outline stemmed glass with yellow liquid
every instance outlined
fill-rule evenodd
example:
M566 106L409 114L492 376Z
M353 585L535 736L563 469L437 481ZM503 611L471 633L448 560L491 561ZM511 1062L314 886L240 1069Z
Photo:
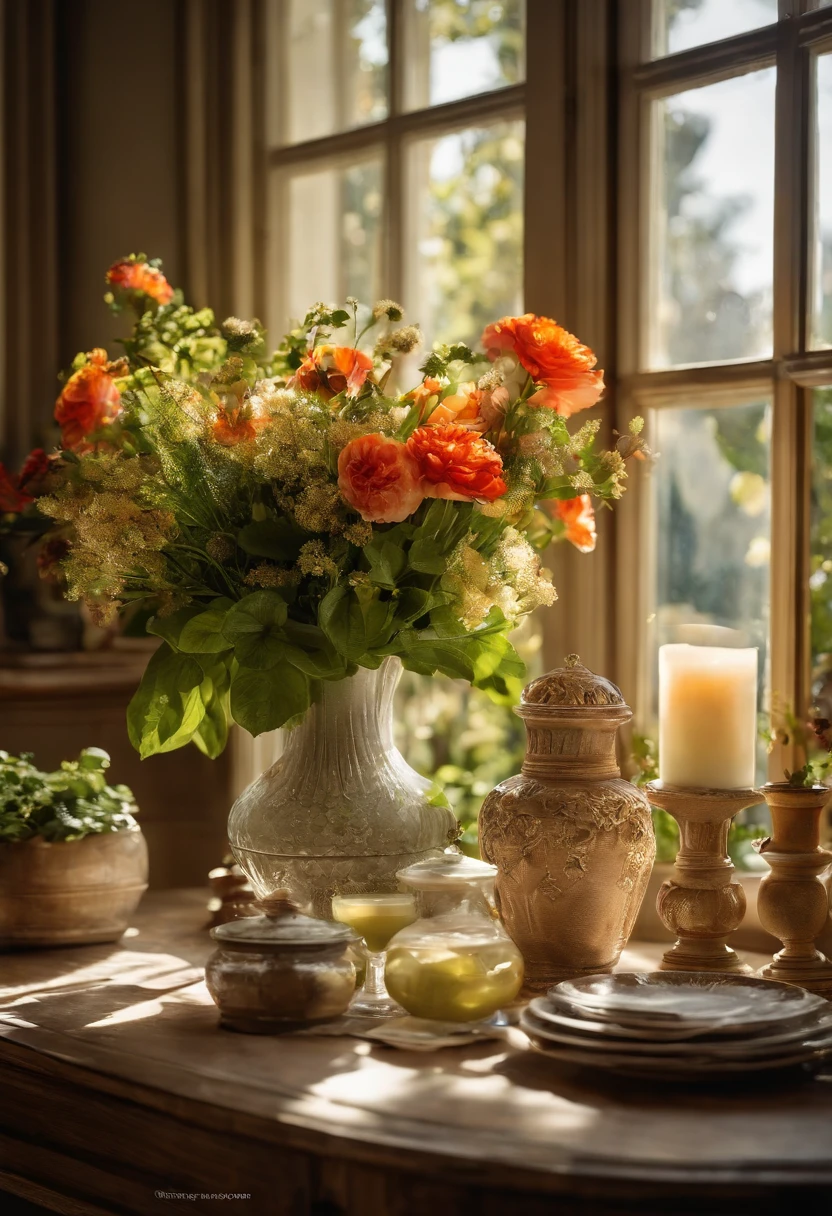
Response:
M364 939L368 955L366 974L364 984L354 997L349 1009L349 1013L375 1017L403 1016L406 1012L387 992L384 976L387 945L394 935L418 919L414 895L407 893L380 893L334 896L332 902L333 919L348 925Z

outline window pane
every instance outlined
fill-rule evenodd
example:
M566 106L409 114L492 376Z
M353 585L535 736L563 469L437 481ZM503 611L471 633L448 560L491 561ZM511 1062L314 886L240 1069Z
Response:
M655 550L651 705L654 718L657 714L657 647L668 642L722 643L722 635L709 633L709 626L726 627L734 632L725 638L731 644L759 647L761 708L767 666L769 627L770 495L770 446L771 410L768 402L719 409L681 408L656 411L653 443L660 456L653 471L653 498ZM760 775L764 779L765 749L761 747Z
M823 715L832 719L832 388L822 388L814 391L814 427L812 496L810 597L811 601L811 641L813 696Z
M652 299L648 363L652 368L770 356L772 299L775 69L771 68L678 94L654 103L654 163L658 176L651 230Z
M457 132L436 139L414 142L408 152L406 275L405 305L410 316L419 321L428 340L476 342L485 324L502 315L522 310L522 263L524 123L517 121Z
M514 84L524 79L525 65L524 0L404 0L404 99L406 109L418 109Z
M271 0L269 15L269 48L282 69L270 73L267 138L270 144L299 142L382 119L387 115L387 72L388 56L385 0L282 0Z
M381 292L382 181L383 171L381 156L355 164L283 177L276 175L272 212L274 230L283 232L283 239L275 242L272 279L276 285L285 278L284 295L271 303L270 328L282 333L289 319L300 319L314 302L342 303L349 294L370 305Z
M654 0L654 53L656 57L674 53L729 37L775 22L778 16L778 0Z
M812 329L811 346L816 347L829 347L832 343L832 145L832 55L824 55L817 58L816 87L816 124L814 250Z

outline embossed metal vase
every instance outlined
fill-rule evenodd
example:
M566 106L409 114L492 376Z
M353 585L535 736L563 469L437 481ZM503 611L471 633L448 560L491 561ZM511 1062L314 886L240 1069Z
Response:
M485 800L480 813L479 839L483 858L497 866L496 897L501 919L525 958L526 970L525 994L539 994L563 979L611 970L629 939L651 872L656 849L650 807L645 794L622 777L616 758L616 730L633 716L616 686L582 666L574 655L564 665L535 680L525 687L517 713L526 721L527 750L521 773L498 785Z

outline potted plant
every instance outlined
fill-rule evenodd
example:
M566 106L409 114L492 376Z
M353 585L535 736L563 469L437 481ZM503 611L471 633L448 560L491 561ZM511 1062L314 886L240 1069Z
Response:
M0 751L0 946L51 946L114 941L125 931L147 885L147 847L134 816L137 810L131 790L123 785L108 785L105 775L110 756L98 748L84 749L76 761L64 761L56 772L44 772L35 767L31 753L15 757Z

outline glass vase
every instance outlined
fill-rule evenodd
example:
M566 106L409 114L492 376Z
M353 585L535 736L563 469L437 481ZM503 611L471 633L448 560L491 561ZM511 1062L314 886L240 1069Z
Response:
M430 803L431 783L408 766L393 742L393 699L402 670L399 658L386 658L377 670L361 668L352 676L337 682L322 682L320 699L311 706L300 725L287 732L285 749L277 762L249 786L233 805L229 820L229 839L234 855L261 899L279 889L289 889L294 900L320 918L330 919L332 895L397 890L396 871L417 861L440 853L458 834L453 811Z

